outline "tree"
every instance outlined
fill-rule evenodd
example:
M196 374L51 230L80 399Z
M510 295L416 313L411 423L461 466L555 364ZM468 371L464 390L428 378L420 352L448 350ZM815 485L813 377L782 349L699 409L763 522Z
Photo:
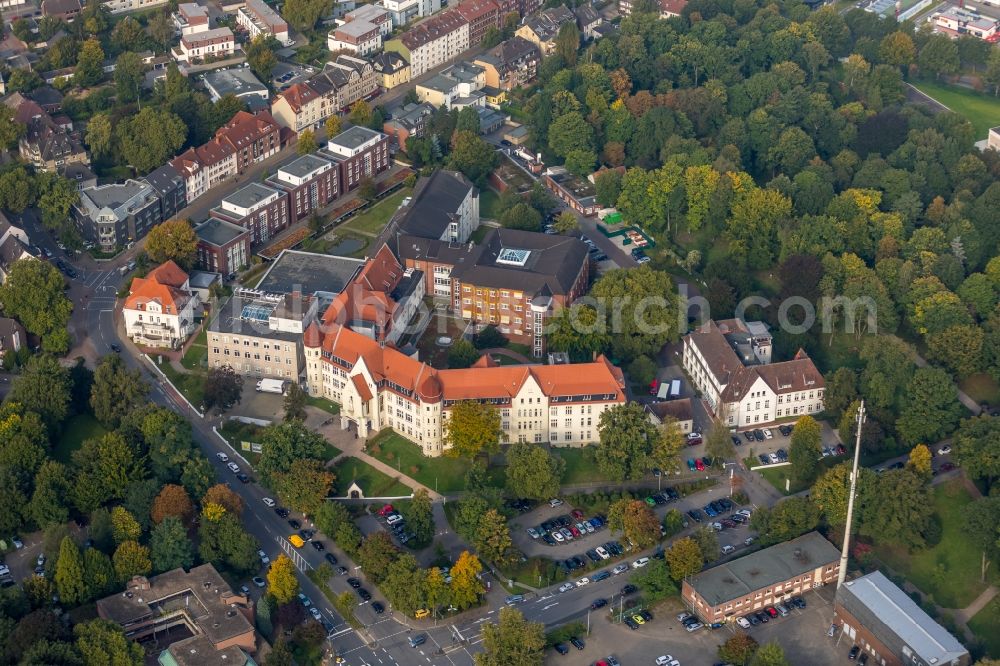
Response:
M72 454L76 475L73 495L75 504L80 510L88 513L107 501L124 498L130 487L144 478L145 474L141 459L118 432L109 432L96 439L85 440L82 446Z
M25 125L14 120L13 109L6 107L0 111L0 146L6 149L10 149L16 145L19 138L24 135L26 129Z
M835 528L842 528L846 522L846 517L852 464L847 461L831 468L821 475L812 486L810 496L829 524ZM878 482L876 473L869 468L859 467L855 505L856 509L854 515L855 525L864 518L865 508L873 499L875 495L874 485Z
M151 518L153 523L157 525L170 516L176 518L183 524L188 524L195 514L195 508L185 489L179 485L167 484L162 489L155 499L151 509Z
M714 461L734 460L736 457L736 452L731 433L725 423L725 419L716 417L718 418L713 419L708 431L705 442L705 450L707 455Z
M902 439L910 445L926 441L935 442L943 438L953 431L958 424L962 409L957 397L957 389L945 370L937 368L917 368L904 394L904 403L897 422L897 428Z
M307 129L300 132L297 143L297 153L300 155L305 155L313 153L318 149L318 145L312 130Z
M363 177L359 183L357 190L358 197L366 202L374 201L378 193L377 187L374 181L368 177Z
M295 568L290 558L282 552L272 563L267 573L267 578L270 594L274 596L279 604L289 603L294 600L299 590L299 585Z
M256 468L266 485L273 485L275 476L289 471L296 460L310 459L319 461L323 458L326 446L325 440L321 435L306 428L300 420L281 423L274 423L265 428L260 437L261 455Z
M228 512L219 505L210 504L203 507L199 529L199 553L202 560L215 564L228 567L240 572L250 572L259 567L259 560L256 551L258 546L255 540L245 529L236 516Z
M499 158L493 147L476 134L468 131L455 131L451 141L451 151L449 155L449 168L460 171L478 186L483 187L489 174L499 164Z
M482 643L483 651L474 655L475 666L541 666L544 661L544 652L546 644L543 623L525 621L523 614L514 608L502 607L499 612L497 623L487 622L482 625Z
M597 160L597 156L592 150L584 149L570 150L565 157L565 161L564 165L566 170L580 178L586 178L593 173L595 164Z
M434 535L434 524L431 499L428 492L425 488L420 488L415 491L409 504L403 511L406 521L407 527L418 543L429 543Z
M292 509L307 514L312 514L322 504L332 488L335 478L334 474L326 469L322 461L310 458L301 458L293 461L287 472L271 474L270 478L273 488L282 500Z
M969 478L986 482L990 488L1000 476L1000 423L994 418L980 416L962 421L953 439L954 458Z
M793 478L801 483L811 483L815 478L818 460L821 456L822 450L821 430L819 423L812 417L807 415L801 417L797 420L792 433L789 454Z
M138 370L127 370L119 354L111 354L104 357L97 366L91 390L90 405L96 418L107 428L114 429L118 427L125 416L145 404L148 392L148 386L142 378Z
M896 31L885 36L882 40L879 47L879 56L885 63L898 67L907 67L914 62L916 55L916 48L910 35L902 31Z
M304 420L306 416L305 408L308 397L306 393L297 382L292 382L289 386L284 396L283 403L285 413L284 418L286 421L295 420Z
M152 228L147 235L145 245L145 250L152 262L159 263L173 261L185 270L190 270L194 264L196 257L198 239L189 220L185 219L174 219L162 223Z
M617 170L604 170L595 177L595 195L599 204L606 207L611 207L615 205L617 201L621 191L622 176Z
M920 50L917 57L917 63L921 71L936 78L940 78L942 74L947 75L957 73L960 67L958 47L948 36L941 34L934 34L929 37Z
M121 506L115 506L111 513L112 533L113 539L117 545L129 540L136 541L140 538L142 531L142 527L135 518L128 510Z
M46 460L37 471L34 480L34 490L28 508L27 514L40 527L66 523L69 516L68 501L71 485L65 466L53 460Z
M601 413L598 424L599 442L595 455L598 468L608 477L619 482L626 480L636 480L645 475L649 467L648 461L654 443L660 435L649 421L641 405L637 403L627 403L620 405L616 405Z
M578 303L558 309L548 321L545 331L549 350L567 352L574 361L586 361L592 359L595 353L601 353L611 345L611 337L607 331L604 313L589 305Z
M159 48L160 51L168 51L175 34L175 28L170 16L167 12L160 12L150 18L147 25L147 29L150 37Z
M342 121L339 115L334 114L325 119L325 130L327 138L332 138L341 133L342 129Z
M461 109L458 113L455 127L456 131L467 131L478 135L480 131L480 124L479 115L476 109L470 105Z
M670 548L665 551L665 557L670 569L670 574L674 581L680 582L685 578L699 572L704 563L703 555L696 541L688 536L676 541Z
M978 499L965 506L964 513L964 533L968 534L971 541L982 552L980 580L984 582L988 568L996 558L1000 556L1000 496L993 496Z
M553 223L553 229L559 234L567 235L571 234L579 229L579 222L576 216L571 211L565 211L558 215Z
M207 411L213 408L220 414L240 402L243 384L243 377L235 372L231 366L226 365L209 369L203 384L203 408Z
M65 281L57 269L48 262L31 259L21 259L14 262L0 288L0 297L5 315L18 320L28 332L41 337L43 349L54 354L64 354L69 349L70 339L67 327L74 306L64 293Z
M605 273L596 281L590 295L602 306L603 326L602 331L611 334L611 354L616 358L631 360L641 355L656 356L665 343L679 338L678 314L679 306L671 278L667 273L654 270L645 265L638 268L612 270Z
M783 648L776 642L772 641L761 646L758 649L750 663L750 666L791 666L784 654Z
M371 106L364 100L362 99L357 101L351 106L348 118L353 125L367 126L371 120L372 114Z
M79 191L75 182L55 173L44 172L36 175L36 185L39 195L36 205L42 213L42 222L44 226L58 236L72 235L76 233L69 221L69 214L72 207L79 202Z
M94 115L88 122L85 136L86 142L92 153L97 157L109 157L112 152L113 128L110 116L106 113L100 113Z
M142 420L139 424L139 431L148 453L150 467L155 476L162 481L174 481L183 476L185 466L197 454L194 450L190 423L184 417L169 409L163 408L151 408L142 415Z
M509 560L513 544L508 526L505 517L492 508L482 514L478 523L473 543L480 556L487 561L502 565Z
M577 55L580 45L580 34L575 21L567 21L560 26L555 42L555 53L560 56L567 66L571 68L576 65Z
M506 436L501 427L500 412L490 405L473 401L462 401L453 406L444 425L444 434L445 454L451 457L459 457L471 459L484 454L488 456L499 451L500 442L505 440Z
M278 61L277 57L274 52L274 48L278 45L275 39L260 34L244 47L250 69L263 80L270 80L272 72Z
M467 551L462 551L456 562L451 568L450 596L453 604L462 610L474 605L485 591L484 587L478 577L482 570L482 566L478 558Z
M150 554L153 570L163 572L179 568L189 569L194 564L194 549L184 524L180 519L174 516L168 516L153 529L150 540Z
M176 154L187 138L187 127L178 116L168 111L146 106L133 116L121 119L117 124L115 132L122 158L139 172L147 173L159 167Z
M720 660L738 666L748 666L752 658L758 647L757 641L744 632L739 631L724 642L718 649L718 655Z
M87 548L83 553L84 579L87 583L88 591L88 599L100 598L112 592L117 584L111 559L103 552L95 548Z
M84 666L112 665L117 666L143 666L143 649L138 643L126 638L121 627L117 623L100 619L79 624L74 627L77 649L82 657Z
M114 570L120 584L126 583L133 575L148 575L152 569L152 563L150 559L149 549L135 541L128 540L121 543L116 549L112 559Z
M398 556L399 552L386 531L380 531L368 535L364 538L356 558L357 562L374 582L378 583L382 581L387 573L391 564Z
M758 532L760 541L765 546L790 540L814 529L819 523L819 511L817 506L810 498L796 497L790 497L779 503L769 510L760 508L751 517L751 527Z
M543 500L558 495L561 481L565 468L565 460L536 445L523 442L511 444L506 454L506 489L513 497Z
M197 497L204 494L216 478L214 469L206 457L196 450L184 464L180 482L192 497Z
M145 73L145 67L137 54L132 52L124 52L117 58L113 75L116 93L119 102L124 103L134 102L139 98ZM121 21L119 25L125 22Z
M500 214L499 223L505 228L529 231L539 231L541 227L542 216L534 208L522 202L517 204Z
M925 444L918 444L911 450L906 463L907 469L911 470L914 474L925 481L929 481L933 474L932 463L932 455L930 450Z
M455 340L448 352L448 367L454 369L470 368L478 359L480 355L473 343L464 338L460 338Z
M80 49L74 76L74 83L79 86L85 88L93 86L103 78L103 66L105 59L105 54L98 39L91 37L84 42Z
M79 548L72 537L66 536L61 540L54 579L61 602L73 607L83 602L87 596L87 583L84 577L84 570L82 558Z
M243 511L244 505L242 497L230 488L227 484L219 483L209 488L204 495L201 502L203 507L209 504L216 504L235 516L240 517Z
M557 117L549 127L548 136L548 145L554 154L565 158L574 151L592 151L593 137L593 130L578 111L571 111Z
M622 532L623 536L634 544L641 550L655 545L660 540L660 523L654 512L643 501L623 498L611 504L608 511L608 524L610 529Z

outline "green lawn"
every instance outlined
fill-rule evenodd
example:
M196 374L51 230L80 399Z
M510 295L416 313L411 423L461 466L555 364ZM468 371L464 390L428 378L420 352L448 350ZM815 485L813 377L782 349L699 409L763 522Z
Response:
M976 374L963 379L959 384L959 388L974 400L979 403L987 403L991 405L996 405L1000 404L1000 387L993 378L986 374Z
M996 598L966 623L985 648L987 655L993 658L1000 658L1000 634L997 630L1000 625L1000 599Z
M399 207L404 198L411 195L412 190L408 188L403 188L378 203L364 212L359 214L352 218L340 228L349 229L373 235L377 235L382 231L393 214Z
M191 370L204 367L207 357L207 331L203 328L197 336L195 340L185 353L181 360L181 364L186 368Z
M333 402L328 399L321 397L307 396L306 404L328 412L332 415L337 415L340 411L340 406L336 403Z
M200 372L183 373L176 370L169 361L167 361L157 366L176 388L186 397L189 402L199 409L203 401L203 393L204 375Z
M985 139L990 128L1000 125L1000 99L965 88L931 83L922 82L914 85L918 89L967 119L973 124L976 134L975 139Z
M583 448L554 447L550 449L551 453L560 457L566 462L566 466L562 481L562 485L566 485L604 481L608 481L607 477L600 472L596 465L594 454L596 449L592 446L582 447Z
M973 601L985 587L979 580L980 564L980 552L966 536L964 513L965 506L973 499L959 478L934 487L933 492L934 505L943 527L942 539L937 546L916 552L910 552L904 548L879 546L875 551L877 556L919 588L925 594L932 595L935 602L944 608L963 608ZM995 570L989 578L997 578Z
M394 478L390 477L364 462L355 458L348 457L343 459L332 468L336 478L335 485L337 496L345 495L348 487L356 481L361 488L366 497L390 496L388 497L411 495L412 489Z
M80 447L85 440L100 437L108 431L90 414L79 414L74 416L67 421L62 435L56 444L53 453L54 458L60 462L68 464L71 460L71 454Z
M493 189L485 189L480 192L480 218L496 220L499 215L497 209L499 202L499 196Z
M386 430L375 438L368 446L369 453L383 462L398 469L401 473L438 492L445 493L460 491L465 489L465 475L470 465L467 461L443 456L434 458L424 456L418 446L393 432ZM503 486L504 477L502 468L492 467L488 476L496 487Z

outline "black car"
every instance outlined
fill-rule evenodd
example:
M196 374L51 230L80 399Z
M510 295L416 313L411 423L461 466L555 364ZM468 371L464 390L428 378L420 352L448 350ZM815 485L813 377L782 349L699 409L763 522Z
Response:
M600 557L595 550L591 549L586 551L586 555L591 561L596 563L601 561Z
M569 650L567 646L562 643L556 643L553 647L559 654L564 655L568 654Z
M651 621L653 618L653 616L651 612L647 610L643 610L639 612L639 615L647 622Z
M311 536L307 530L299 530L298 534L301 539L306 542L311 541Z
M347 583L353 588L358 590L361 586L361 582L357 579L352 577L347 579Z
M722 498L717 501L723 507L724 511L733 508L733 504L728 498Z
M241 472L236 475L238 480L242 483L247 484L250 482L250 477L246 474L242 472Z
M607 599L599 598L592 602L590 606L591 610L597 610L607 605Z
M585 649L585 645L583 641L577 637L570 637L570 642L576 649L581 650Z
M765 437L763 433L760 429L757 429L753 430L753 435L756 439L756 440L761 442L765 441Z
M547 533L543 533L542 538L546 544L554 547L557 543L551 535Z
M371 607L375 614L380 615L384 612L385 608L380 602L373 602Z
M848 659L853 661L857 659L860 650L859 646L855 645L849 650Z
M612 553L616 556L621 556L624 552L624 550L618 541L612 541L608 543L608 545Z
M777 457L778 457L780 461L784 462L788 460L788 456L787 452L783 449L778 449L775 453Z
M554 521L544 521L539 527L545 532L551 532L555 526Z
M368 591L363 588L358 588L357 593L358 597L362 599L365 603L371 600L371 595Z
M675 488L671 487L664 488L664 493L666 493L671 500L676 500L680 499L680 494Z
M290 513L288 509L281 507L277 507L273 510L280 518L286 519Z
M297 520L293 519L290 519L287 521L290 527L294 530L298 530L301 528L301 524Z
M752 626L756 626L762 623L758 618L756 614L748 614L745 618Z
M662 496L662 494L656 494L654 495L653 496L654 502L658 505L663 505L667 503L667 499Z
M346 567L340 566L341 567L337 567L335 571L338 576L342 575L346 575L348 573L348 569Z
M868 659L868 653L862 653L858 661L859 665L863 666L867 663Z
M120 353L122 352L122 348L119 344L115 343L111 343L110 346L111 350L116 353Z
M637 630L639 625L633 620L631 616L627 616L624 618L624 622L631 630Z
M790 603L800 609L805 609L807 605L804 599L800 597L795 597L790 600Z
M735 436L731 436L732 441L734 445L735 446L739 447L742 443L742 442L739 437L734 435Z
M639 589L635 585L631 584L627 584L622 588L621 593L623 596L635 593Z
M695 522L700 523L702 522L701 514L698 509L690 509L687 513Z
M326 561L332 565L337 565L338 561L336 557L331 553L326 553L325 556Z
M789 436L793 430L792 426L786 425L780 425L778 429L780 433L784 436Z
M764 612L758 612L756 615L758 619L759 619L761 623L767 623L769 622L770 618L768 614Z
M752 433L749 431L745 431L742 433L747 442L751 442L754 441L754 437Z
M573 566L571 567L575 570L576 569L581 569L585 567L586 563L581 556L573 556L571 559Z
M770 460L768 456L764 454L760 454L759 453L758 458L762 464L766 465L770 464Z
M323 543L319 541L312 541L311 543L314 549L321 552L325 550L325 547Z

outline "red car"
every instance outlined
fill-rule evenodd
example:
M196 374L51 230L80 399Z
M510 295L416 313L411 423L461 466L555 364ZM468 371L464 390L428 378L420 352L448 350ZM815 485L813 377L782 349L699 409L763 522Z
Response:
M378 512L378 516L384 517L394 512L394 507L390 504L385 504Z
M695 459L695 465L697 470L702 472L705 468L705 466L701 459Z
M770 606L765 609L765 610L772 618L776 618L778 616L778 612L774 607Z
M573 536L573 537L577 538L581 536L581 534L579 530L574 526L569 527L569 528Z
M571 514L573 518L579 520L583 518L584 517L584 513L580 510L576 509L571 512Z
M659 380L654 379L650 384L649 391L649 395L657 395L659 388Z

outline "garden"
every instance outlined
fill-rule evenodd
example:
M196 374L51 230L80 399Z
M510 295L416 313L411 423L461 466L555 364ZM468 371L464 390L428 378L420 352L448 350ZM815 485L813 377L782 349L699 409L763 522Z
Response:
M407 496L412 493L412 489L397 478L390 477L361 460L349 457L345 457L336 463L332 470L335 475L335 491L338 496L346 496L348 487L355 482L359 485L366 497L396 497Z
M397 467L400 472L429 488L443 494L465 490L465 475L471 465L467 460L442 456L437 458L425 457L418 446L394 432L386 430L375 437L367 446L368 453L388 465ZM488 469L487 476L492 486L502 487L504 482L504 473L502 468L493 466Z

